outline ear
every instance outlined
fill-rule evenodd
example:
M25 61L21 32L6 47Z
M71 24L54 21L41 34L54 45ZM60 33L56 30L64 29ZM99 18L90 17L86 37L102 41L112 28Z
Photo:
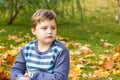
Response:
M35 34L35 28L31 28L31 31L34 36Z

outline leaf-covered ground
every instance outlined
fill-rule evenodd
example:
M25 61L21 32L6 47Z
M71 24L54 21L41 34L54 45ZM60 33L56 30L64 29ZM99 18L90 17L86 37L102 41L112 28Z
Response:
M69 38L65 38L60 36L57 36L57 39L61 41L62 43L66 45L66 46L69 50L70 54L70 67L69 80L102 80L102 79L107 80L119 80L119 78L116 78L120 76L120 45L114 46L110 43L106 42L105 41L101 39L101 41L102 45L99 47L104 48L104 51L100 53L106 53L104 54L99 54L99 55L94 53L94 51L89 47L91 46L87 44L81 45L81 44L74 41L69 41ZM13 45L12 44L7 46L7 48L4 44L6 43L1 43L0 48L0 66L0 80L10 80L10 74L9 72L12 65L14 61L16 56L17 56L20 49L27 41L30 41L34 39L34 37L31 37L29 33L26 33L23 37L23 33L20 33L19 31L19 35L11 34L7 35L7 40L17 44L17 46ZM7 33L7 30L3 29L1 29L0 32L2 34ZM108 47L111 47L109 50Z
M87 11L84 16L85 21L84 21L83 25L81 24L77 25L72 23L68 21L66 24L60 23L64 25L58 26L58 34L59 34L68 38L66 38L58 36L57 39L58 39L64 43L69 50L70 54L70 67L69 80L119 80L120 74L120 44L119 46L120 40L120 36L119 38L120 32L120 24L116 24L114 19L115 15L115 11L117 7L117 0L82 0L85 1L84 7ZM25 25L16 25L7 27L3 26L0 23L0 80L10 80L10 77L9 72L12 65L14 61L16 56L17 56L20 49L25 43L34 39L30 32L30 28L26 28ZM27 23L27 21L25 22L21 22L23 23ZM73 23L76 22L75 19ZM77 21L80 23L83 23L81 22Z

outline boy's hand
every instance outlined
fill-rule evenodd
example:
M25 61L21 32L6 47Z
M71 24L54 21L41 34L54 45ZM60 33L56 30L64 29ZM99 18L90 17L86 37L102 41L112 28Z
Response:
M23 75L26 77L29 77L29 74L27 72Z
M19 80L30 80L28 72L27 74L26 72L22 78L21 76Z
M29 80L29 77L20 77L19 80Z

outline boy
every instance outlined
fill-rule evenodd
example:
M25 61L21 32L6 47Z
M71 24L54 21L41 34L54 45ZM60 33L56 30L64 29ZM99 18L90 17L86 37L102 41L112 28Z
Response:
M21 49L19 54L17 57L15 62L12 67L10 72L11 76L11 80L68 80L69 66L69 53L66 47L61 43L57 40L56 39L56 28L57 30L56 23L56 16L54 12L50 10L42 9L40 9L35 12L32 17L32 26L31 30L33 34L34 35L35 35L37 39L28 43Z

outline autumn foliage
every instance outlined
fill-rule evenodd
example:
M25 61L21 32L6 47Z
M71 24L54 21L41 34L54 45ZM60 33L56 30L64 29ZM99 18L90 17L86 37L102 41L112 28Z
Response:
M100 78L109 78L109 80L112 80L112 78L108 77L112 74L115 75L120 76L120 45L114 47L110 50L106 50L102 52L105 54L99 54L97 58L96 55L92 49L90 49L90 45L82 45L73 41L68 42L69 39L68 38L64 38L59 36L57 36L57 39L61 41L62 43L66 45L66 46L69 50L70 54L70 67L69 80L78 80L82 78L87 78L91 80L96 80ZM0 50L2 51L3 50L5 51L1 54L0 55L0 80L10 80L10 69L15 60L15 58L18 54L20 49L25 43L23 43L24 38L20 38L14 35L8 35L8 39L10 40L14 40L17 44L17 42L21 42L22 43L17 46L19 47L16 47L12 45L10 45L11 49L10 50L8 49L4 46L0 46ZM106 42L99 46L101 46L101 48L105 48L110 46L114 46L111 44ZM90 70L86 73L85 71L86 67L90 67L88 68L92 70ZM26 36L30 39L28 40L30 40L34 39L32 38L27 34Z

